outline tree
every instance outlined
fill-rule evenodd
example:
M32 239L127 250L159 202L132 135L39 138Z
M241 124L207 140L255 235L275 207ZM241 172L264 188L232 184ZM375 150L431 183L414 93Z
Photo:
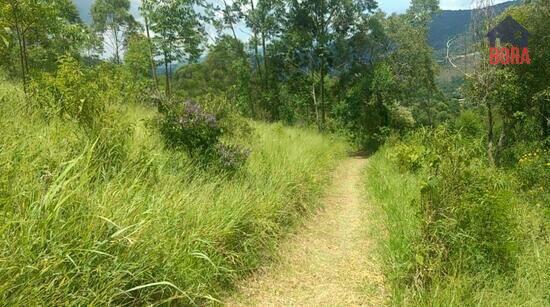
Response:
M547 21L550 16L549 0L539 0L511 8L500 16L486 20L483 24L486 28L508 15L512 16L529 30L529 50L532 61L531 65L518 65L498 66L488 65L488 46L482 42L477 43L481 56L476 71L472 74L468 74L465 89L466 97L485 108L487 117L486 136L488 161L492 165L498 165L503 162L503 152L517 143L529 143L541 145L548 141L550 118L548 106L550 99L550 91L547 80L550 70L550 58ZM502 122L499 134L497 123Z
M121 55L124 46L123 41L127 32L133 30L137 25L133 17L130 13L130 0L96 0L91 9L91 13L93 20L93 26L96 31L104 35L106 45L113 51L114 63L121 64Z
M140 11L144 19L144 24L145 32L147 40L147 48L149 52L149 60L150 64L151 74L153 78L156 90L159 91L159 83L157 75L157 66L154 58L155 54L154 47L151 36L150 31L150 17L152 13L153 4L152 0L143 0L140 7Z
M26 91L29 78L34 68L40 68L46 70L53 70L57 65L57 58L63 54L68 53L74 56L78 56L86 41L90 41L93 37L82 24L75 6L70 0L5 0L0 3L0 24L4 27L5 34L4 38L6 49L17 49L17 56L20 68L20 73L25 91ZM6 54L13 54L7 50Z
M274 38L281 30L281 26L280 22L284 14L284 2L279 0L259 0L255 10L253 10L249 16L249 23L254 25L257 30L258 30L260 37L262 49L263 69L264 88L266 91L269 87L270 70L269 72L269 52L267 46L270 40Z
M421 124L430 125L435 125L435 118L433 110L434 102L440 94L436 84L435 79L437 72L437 65L433 57L433 51L427 41L427 22L416 17L420 13L415 13L409 12L408 14L399 16L392 16L387 19L386 26L386 31L391 41L389 61L397 78L399 86L398 92L403 105L410 107Z
M219 34L223 36L223 30L230 29L233 37L236 41L238 38L235 29L236 25L241 21L243 16L242 5L242 0L234 1L222 0L221 2L222 6L212 6L213 10L220 13L221 17L216 19L215 17L212 21Z
M179 90L183 91L186 97L196 98L208 93L217 96L223 96L233 103L241 103L240 99L242 95L247 95L249 90L247 81L250 74L250 67L244 51L244 46L242 42L228 35L223 35L217 39L216 43L210 49L208 54L204 62L186 65L178 69L174 77L174 82Z
M197 0L160 0L151 4L151 11L150 16L151 28L156 34L154 40L163 59L165 71L166 91L167 96L171 94L170 79L170 74L171 64L176 61L186 61L191 62L197 59L201 53L201 48L205 35L205 30L201 20L201 15L195 10L195 6L203 3Z
M128 38L127 49L124 55L124 65L128 68L132 75L138 78L145 78L149 76L150 70L150 60L148 48L148 43L147 38L142 35L138 34L134 34Z
M360 29L359 25L365 22L368 15L376 6L376 2L369 0L354 1L348 0L344 1L336 0L312 0L298 1L294 0L287 3L288 8L285 30L285 38L291 47L295 48L293 58L298 61L295 66L299 67L308 66L307 73L311 74L312 90L312 96L314 103L318 128L324 129L326 121L328 107L326 99L325 87L326 77L333 59L333 47L336 42L352 36Z

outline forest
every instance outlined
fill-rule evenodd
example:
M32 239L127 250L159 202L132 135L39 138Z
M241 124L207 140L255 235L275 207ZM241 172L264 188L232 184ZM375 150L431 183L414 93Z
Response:
M493 1L475 0L466 33L444 27L439 0L412 0L406 12L387 14L372 0L90 0L89 22L84 21L73 0L0 0L0 306L79 306L83 305L152 306L550 306L550 0L526 0L493 7ZM509 15L528 31L529 63L491 65L487 33ZM438 35L437 51L430 43L430 33Z

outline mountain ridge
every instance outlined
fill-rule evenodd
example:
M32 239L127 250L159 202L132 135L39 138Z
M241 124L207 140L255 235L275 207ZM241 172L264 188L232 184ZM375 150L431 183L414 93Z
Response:
M472 22L472 15L473 9L467 9L463 10L442 10L434 16L430 25L428 37L428 41L431 47L435 50L439 50L445 48L448 39L465 33L469 30ZM519 4L520 0L515 0L494 5L493 8L496 14L500 14L513 5Z

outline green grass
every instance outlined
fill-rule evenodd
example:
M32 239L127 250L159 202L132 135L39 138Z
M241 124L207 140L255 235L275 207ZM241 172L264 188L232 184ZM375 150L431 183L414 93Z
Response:
M379 252L384 262L384 269L388 282L391 305L398 306L550 306L549 282L550 254L550 247L548 243L548 215L541 205L530 204L524 201L517 211L520 233L521 250L517 256L517 265L513 271L504 274L460 272L435 279L427 286L423 286L415 280L414 267L419 260L416 255L421 239L422 216L418 207L423 175L400 171L391 157L392 146L385 146L371 158L364 175L367 194L370 200L375 206L384 235L379 240ZM523 200L527 199L523 194L514 196Z
M420 197L420 181L414 175L406 173L401 174L397 168L389 158L389 152L388 147L384 147L370 158L364 175L368 198L374 204L377 215L377 222L385 235L379 239L380 248L378 250L381 255L392 302L396 304L403 302L405 294L402 285L407 279L412 269L411 264L415 262L414 242L420 235L420 221L417 215L417 209L410 203Z
M61 120L46 120L27 111L20 91L7 84L0 84L0 240L0 302L9 305L138 305L168 302L182 304L200 304L214 300L237 279L246 275L269 257L278 239L302 216L313 209L332 168L347 150L344 142L301 129L254 123L254 134L249 142L253 153L244 169L231 178L207 172L194 167L185 155L164 149L160 137L146 126L146 119L154 116L154 111L144 106L126 106L113 117L119 124L92 136L77 124ZM119 130L126 126L131 127L129 135Z

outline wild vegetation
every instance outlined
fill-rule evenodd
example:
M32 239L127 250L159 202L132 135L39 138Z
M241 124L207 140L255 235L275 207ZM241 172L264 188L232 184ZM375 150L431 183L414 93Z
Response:
M302 215L312 209L331 168L346 148L343 142L318 135L314 132L283 127L279 125L253 124L254 132L249 137L251 155L245 166L231 176L196 167L185 155L164 148L161 134L149 132L145 120L156 116L151 108L133 104L114 107L119 110L110 117L110 126L103 126L95 133L88 133L88 128L75 121L69 122L60 118L47 119L41 114L25 110L24 95L12 86L3 84L1 100L2 128L0 162L2 169L0 192L2 207L1 257L0 290L2 302L27 305L38 304L125 304L138 305L168 301L197 304L212 299L235 278L255 267L267 256L276 239Z
M504 14L513 16L528 28L531 34L529 48L538 61L531 66L481 67L472 75L467 75L463 93L466 100L459 116L434 128L424 128L408 133L406 137L390 141L372 159L365 176L369 193L380 209L387 236L381 243L387 274L392 285L392 303L397 305L502 306L542 306L548 304L548 255L549 251L548 238L550 193L548 192L550 152L548 148L548 100L544 100L549 85L540 76L548 76L549 42L541 37L549 33L543 19L550 17L550 11L541 1L509 8Z
M534 0L509 7L500 15L477 20L475 31L485 31L509 14L528 29L532 65L488 66L488 46L481 40L473 40L472 73L460 71L452 62L445 66L443 79L429 40L433 16L439 12L438 0L413 0L406 13L385 15L374 0L236 0L232 1L188 0L141 0L138 15L132 14L130 0L94 0L90 10L91 22L85 25L71 0L0 0L0 247L0 301L10 305L202 305L219 301L241 279L270 258L279 239L316 205L332 170L351 148L373 154L365 171L365 190L380 214L380 227L386 230L381 244L390 305L548 305L548 243L550 87L549 0ZM243 27L251 34L245 39L239 34Z

